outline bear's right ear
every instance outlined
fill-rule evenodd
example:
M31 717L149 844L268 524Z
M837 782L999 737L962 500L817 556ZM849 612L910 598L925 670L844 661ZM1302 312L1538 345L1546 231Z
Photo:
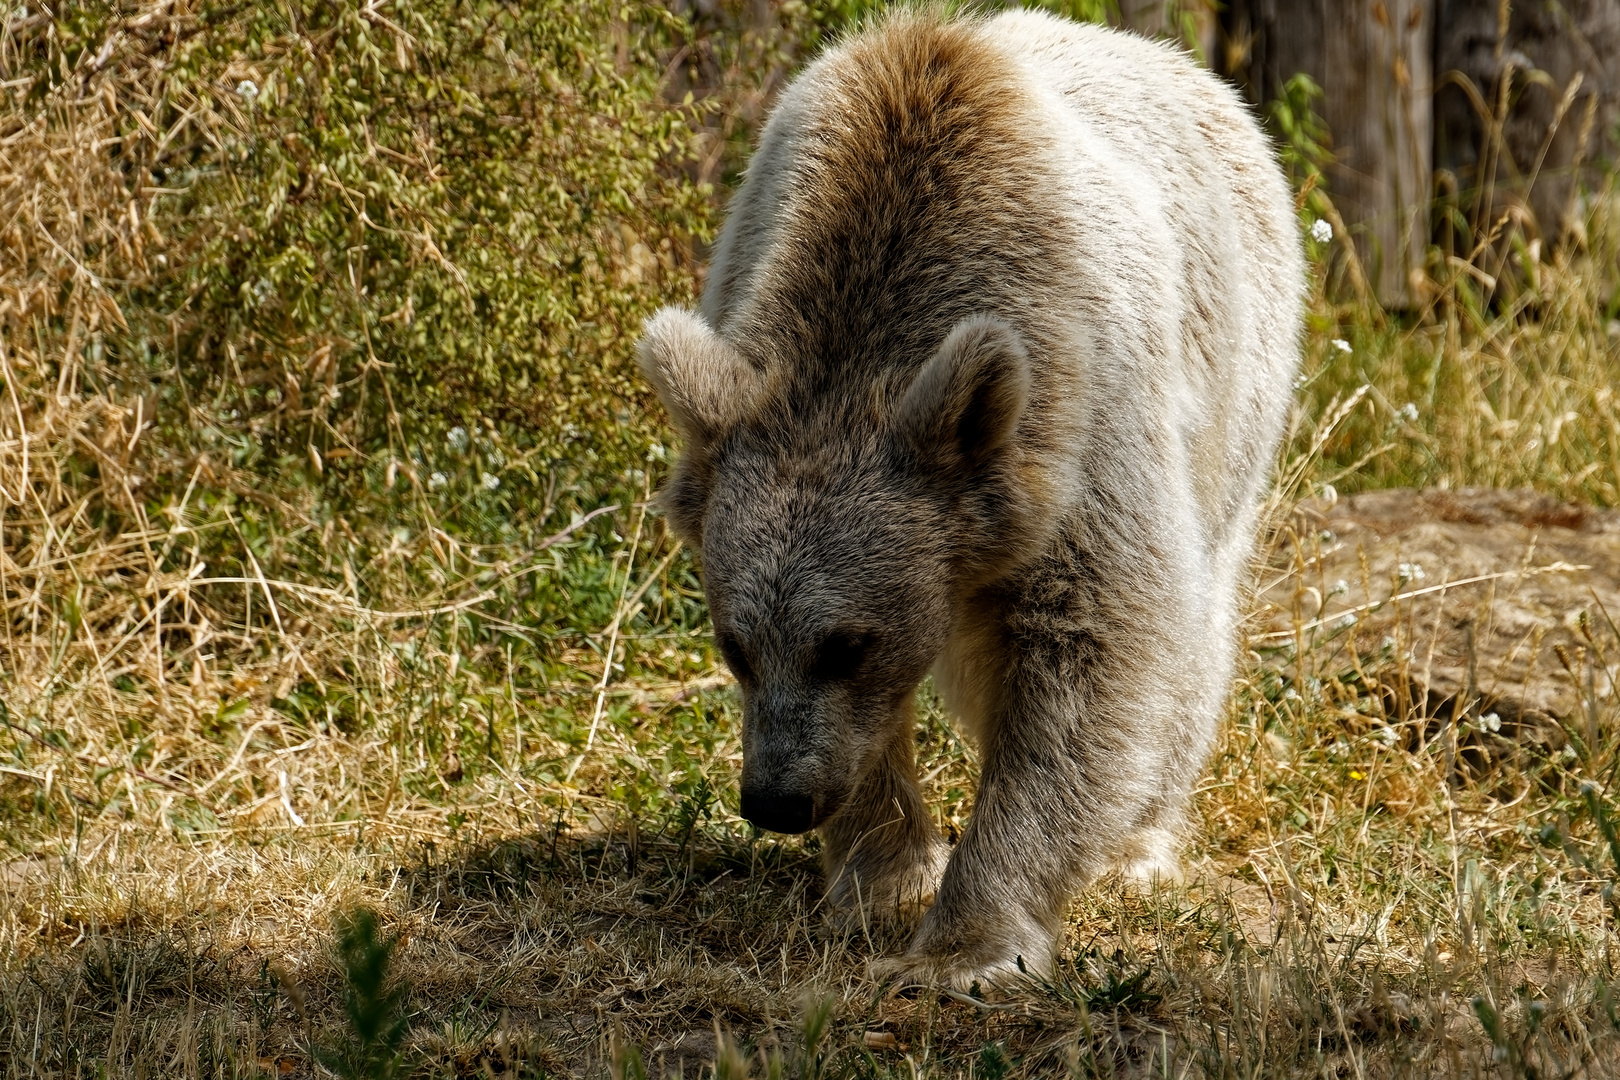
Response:
M958 322L934 356L924 365L905 394L898 412L898 428L920 462L953 473L971 473L990 462L1012 437L1029 398L1031 377L1028 355L1017 332L1004 321L988 316L973 316Z
M738 422L748 411L762 388L762 375L740 353L711 329L699 316L681 308L665 307L655 314L645 325L638 351L638 363L671 415L679 431L689 444L700 445Z

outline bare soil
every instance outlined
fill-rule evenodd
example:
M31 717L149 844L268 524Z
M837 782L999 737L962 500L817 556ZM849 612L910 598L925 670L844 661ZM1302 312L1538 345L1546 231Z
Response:
M1432 715L1473 715L1515 737L1558 750L1572 724L1582 730L1613 697L1620 664L1612 645L1620 609L1620 512L1570 503L1527 489L1414 490L1406 487L1301 503L1288 521L1286 541L1275 548L1273 577L1260 596L1258 644L1277 661L1331 640L1354 670L1376 677L1387 692L1406 696Z

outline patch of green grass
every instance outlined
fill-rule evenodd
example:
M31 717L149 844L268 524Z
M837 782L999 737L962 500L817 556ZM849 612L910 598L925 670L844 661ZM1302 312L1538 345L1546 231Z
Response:
M344 980L343 1005L346 1024L337 1040L331 1045L314 1049L314 1058L321 1066L345 1080L387 1080L398 1073L402 1060L401 1045L410 1023L400 1008L406 992L391 979L391 962L398 940L381 935L376 914L363 906L345 915L338 924L337 945Z

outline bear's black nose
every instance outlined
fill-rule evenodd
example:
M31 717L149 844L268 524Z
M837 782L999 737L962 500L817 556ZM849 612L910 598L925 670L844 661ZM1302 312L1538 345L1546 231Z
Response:
M814 816L814 800L808 796L759 790L743 787L741 799L741 813L748 821L762 829L783 833L794 834L805 832L812 827Z

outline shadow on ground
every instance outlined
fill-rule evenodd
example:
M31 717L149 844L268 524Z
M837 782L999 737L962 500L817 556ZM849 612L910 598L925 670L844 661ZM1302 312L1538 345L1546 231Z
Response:
M360 906L379 912L390 986L408 1026L398 1048L406 1076L634 1075L638 1059L651 1075L698 1076L728 1054L756 1064L810 1057L872 1074L916 1044L978 1057L997 1030L1021 1021L965 1004L889 997L863 977L867 958L903 947L907 928L834 919L820 909L821 875L813 843L700 829L682 836L620 828L616 833L580 836L558 829L441 849L425 844L413 858L382 861L331 845L329 899L279 905L268 895L278 862L296 855L306 875L312 842L234 843L190 875L223 878L188 895L143 895L141 881L175 877L172 867L45 864L9 878L0 898L10 917L44 914L38 954L0 969L0 1059L7 1075L315 1076L319 1059L353 1049L355 978L336 948L335 922ZM952 1012L949 1039L937 1031L941 1008ZM806 1048L805 1016L821 1017Z

